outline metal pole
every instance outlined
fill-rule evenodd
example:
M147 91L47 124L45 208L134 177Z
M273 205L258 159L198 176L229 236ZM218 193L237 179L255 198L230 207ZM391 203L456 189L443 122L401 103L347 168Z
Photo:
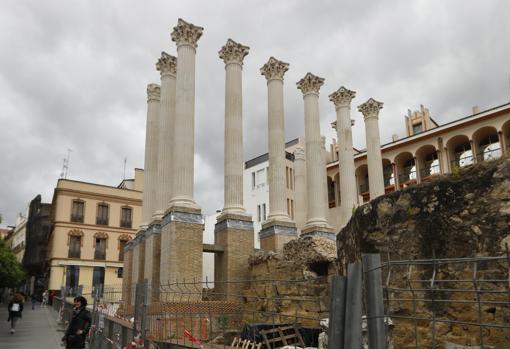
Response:
M330 299L331 299L328 336L328 348L344 349L344 339L345 317L347 278L343 276L336 275L332 277Z
M345 319L350 319L345 322L344 347L349 349L354 348L362 348L362 267L360 262L356 262L348 265L348 277L347 281L346 304Z
M363 254L362 257L366 280L366 286L365 293L367 308L368 342L370 349L386 349L387 347L384 307L384 303L382 283L381 259L379 254Z

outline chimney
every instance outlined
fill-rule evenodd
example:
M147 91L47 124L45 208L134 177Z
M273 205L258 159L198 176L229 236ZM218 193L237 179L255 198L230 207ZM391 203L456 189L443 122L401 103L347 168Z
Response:
M475 106L472 107L472 111L473 115L476 114L480 113L480 109L479 107L475 105Z
M396 142L399 138L397 134L392 134L392 142Z

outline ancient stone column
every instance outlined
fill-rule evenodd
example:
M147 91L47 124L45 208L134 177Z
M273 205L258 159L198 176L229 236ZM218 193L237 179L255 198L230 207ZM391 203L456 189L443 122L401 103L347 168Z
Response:
M306 172L305 150L301 147L297 147L294 152L294 160L295 182L294 196L295 204L295 219L297 228L302 231L306 222L307 213Z
M283 244L296 237L297 231L287 212L286 170L285 155L284 120L283 87L283 77L289 66L288 64L271 57L268 61L260 70L261 74L267 79L268 95L268 145L269 167L268 181L269 183L269 213L267 221L263 224L259 236L262 250L281 250Z
M378 120L379 110L383 108L383 104L371 98L368 101L358 106L358 110L363 114L364 118L366 134L367 159L369 183L370 201L381 195L385 195L382 161L380 138Z
M297 87L303 92L304 106L305 136L306 144L305 150L307 177L307 220L302 235L322 235L330 232L330 228L325 217L326 207L327 188L324 184L326 175L320 130L320 119L318 98L320 87L324 84L324 79L307 72L304 78L297 82Z
M215 288L223 300L234 301L239 300L242 289L247 287L247 283L237 282L226 283L222 281L246 280L246 272L249 268L248 259L254 248L254 241L253 224L251 216L247 215L243 206L243 175L244 163L243 159L242 94L242 71L243 59L249 53L249 48L229 39L219 52L219 57L224 61L226 74L225 85L225 122L224 205L223 211L218 217L215 229L215 244L223 247L223 253L215 253Z
M337 119L336 127L337 135L340 188L341 222L342 227L348 222L352 214L353 208L357 206L357 188L355 174L354 154L352 138L351 103L357 92L349 90L342 86L328 97L334 104L336 109Z
M160 72L161 78L159 124L157 159L158 164L157 169L157 183L154 188L156 199L156 206L153 212L153 219L160 221L164 214L171 196L172 172L172 155L174 135L173 132L175 113L176 72L177 58L162 51L161 56L156 65L157 70Z
M225 123L224 150L225 154L224 161L224 204L223 213L244 214L246 209L243 206L243 171L244 167L243 154L243 134L242 111L242 70L243 60L249 51L249 47L239 44L229 39L219 52L220 58L224 61L226 74L225 85Z
M197 43L203 32L203 28L196 26L181 19L179 19L176 27L174 27L171 37L177 46L177 64L178 68L176 76L176 98L174 132L174 143L172 161L173 161L172 174L172 197L170 201L170 206L199 208L193 199L194 169L194 143L195 105L195 69L196 51Z
M161 224L160 283L165 284L185 280L202 280L203 226L204 222L199 206L193 201L194 167L194 129L195 107L195 58L197 43L204 29L179 19L171 34L172 40L176 42L177 50L176 95L175 117L172 150L172 185L171 198ZM199 294L195 294L190 297L196 300L201 299Z
M145 151L144 172L144 186L142 212L142 223L140 227L141 231L147 229L150 222L155 211L158 173L158 159L159 125L160 99L160 86L156 84L149 84L147 87L147 104L148 102L146 129Z

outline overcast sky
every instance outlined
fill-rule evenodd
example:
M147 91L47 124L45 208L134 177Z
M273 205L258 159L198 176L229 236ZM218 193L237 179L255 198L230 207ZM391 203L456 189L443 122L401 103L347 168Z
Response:
M271 55L290 64L284 84L287 141L303 134L303 100L295 83L309 71L326 79L320 95L321 131L330 140L335 134L328 124L335 119L334 105L326 97L342 85L358 92L353 102L354 147L364 148L364 124L356 106L372 97L385 103L380 115L382 143L389 141L394 132L404 137L403 116L409 108L416 111L421 103L429 108L436 121L443 123L469 114L472 106L479 105L482 110L510 102L510 1L433 0L411 1L268 0L264 1L139 1L3 0L0 5L0 176L0 210L5 224L14 224L17 212L24 212L30 200L39 193L49 203L68 149L72 149L68 178L110 185L118 185L123 178L123 161L127 157L127 177L133 177L133 167L143 167L146 109L146 85L160 80L154 65L162 50L175 55L176 49L169 36L179 17L205 28L198 45L196 68L196 124L195 199L205 213L212 213L223 205L224 64L218 57L218 51L229 37L251 48L245 60L243 77L245 153L246 160L267 151L267 83L258 70Z

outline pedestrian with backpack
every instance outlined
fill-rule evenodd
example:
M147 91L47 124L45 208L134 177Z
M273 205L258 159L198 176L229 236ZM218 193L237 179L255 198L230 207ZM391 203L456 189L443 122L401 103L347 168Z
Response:
M8 305L8 310L9 314L8 316L8 320L11 324L11 326L10 333L14 335L16 326L18 320L22 318L23 304L23 298L20 293L16 293L13 299Z

